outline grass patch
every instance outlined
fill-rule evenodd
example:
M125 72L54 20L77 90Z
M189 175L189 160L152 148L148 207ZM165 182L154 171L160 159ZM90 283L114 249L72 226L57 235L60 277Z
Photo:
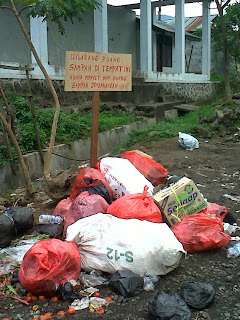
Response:
M64 143L68 144L75 140L87 138L91 136L91 119L92 115L91 111L79 111L78 113L66 111L67 110L61 108L59 116L56 134L56 144ZM29 104L26 98L19 96L10 96L8 99L9 104L11 103L16 106L16 115L18 128L20 132L19 144L23 154L34 151L38 149L32 118L29 108ZM55 112L55 108L42 109L39 105L37 99L34 99L34 106L38 131L42 148L44 148L48 145L51 133L53 119ZM118 110L114 110L110 111L105 111L99 112L99 132L104 132L120 126L132 123L137 121L141 118L129 113L124 113ZM6 164L9 160L6 145L0 145L0 165ZM16 153L14 148L11 149L14 155L14 159L16 159Z
M202 114L207 117L211 117L215 113L216 109L222 110L220 109L228 108L235 109L236 105L233 103L224 103L224 99L220 98L213 103L200 106L196 111L189 112L184 116L173 119L165 119L161 121L157 124L141 130L136 130L131 132L127 140L120 146L113 149L113 154L119 153L121 149L122 150L126 149L132 146L137 143L146 142L156 141L178 136L179 132L187 133L192 135L196 134L195 129L196 126L208 129L214 137L215 133L216 127L214 123L208 123L199 124L199 118ZM219 131L229 129L229 127L227 128L222 124L217 126ZM234 127L240 126L240 119L231 125Z

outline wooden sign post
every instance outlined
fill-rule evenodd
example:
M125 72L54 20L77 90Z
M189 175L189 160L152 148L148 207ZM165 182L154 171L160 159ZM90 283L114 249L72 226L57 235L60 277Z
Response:
M99 91L132 91L132 55L128 54L99 53L97 52L88 52L66 51L65 72L65 91L93 91L92 121L91 136L91 148L90 163L91 167L95 166L97 162L98 144L98 128L99 106Z

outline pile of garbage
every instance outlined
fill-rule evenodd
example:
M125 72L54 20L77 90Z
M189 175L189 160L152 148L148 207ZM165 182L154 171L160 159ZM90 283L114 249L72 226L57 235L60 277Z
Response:
M31 295L49 297L59 296L70 303L68 314L87 308L92 312L102 313L112 301L111 297L100 297L97 287L103 284L108 285L121 296L129 298L138 294L143 290L154 290L154 282L158 281L160 276L166 275L179 265L181 257L189 253L215 249L226 246L232 238L231 234L239 229L234 220L227 224L228 211L226 207L207 201L198 189L193 181L187 177L170 176L168 170L147 154L136 150L124 152L120 157L104 157L97 164L96 168L85 167L80 169L69 196L58 203L52 214L43 214L39 216L39 222L31 238L18 243L13 247L9 247L10 242L33 227L33 212L28 208L10 207L0 215L0 260L0 275L15 274L24 289ZM211 283L191 282L184 285L181 296L171 292L155 292L148 302L149 312L154 319L190 319L191 313L190 308L202 309L212 302L215 292ZM227 257L240 256L239 242L227 249ZM48 234L47 238L39 238L39 234ZM192 150L194 146L189 144L186 149ZM187 136L181 136L181 145Z

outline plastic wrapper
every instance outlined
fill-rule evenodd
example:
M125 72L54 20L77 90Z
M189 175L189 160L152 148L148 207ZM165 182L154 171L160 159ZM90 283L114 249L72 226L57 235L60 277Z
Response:
M179 132L179 138L178 140L181 147L187 150L191 150L190 151L196 148L199 148L199 143L197 139L190 135L185 133Z

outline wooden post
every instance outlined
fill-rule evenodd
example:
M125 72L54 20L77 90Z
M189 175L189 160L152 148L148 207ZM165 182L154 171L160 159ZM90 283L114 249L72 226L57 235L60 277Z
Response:
M99 109L99 91L94 91L93 94L92 116L91 135L91 147L90 166L94 168L97 163L98 145L98 129Z

